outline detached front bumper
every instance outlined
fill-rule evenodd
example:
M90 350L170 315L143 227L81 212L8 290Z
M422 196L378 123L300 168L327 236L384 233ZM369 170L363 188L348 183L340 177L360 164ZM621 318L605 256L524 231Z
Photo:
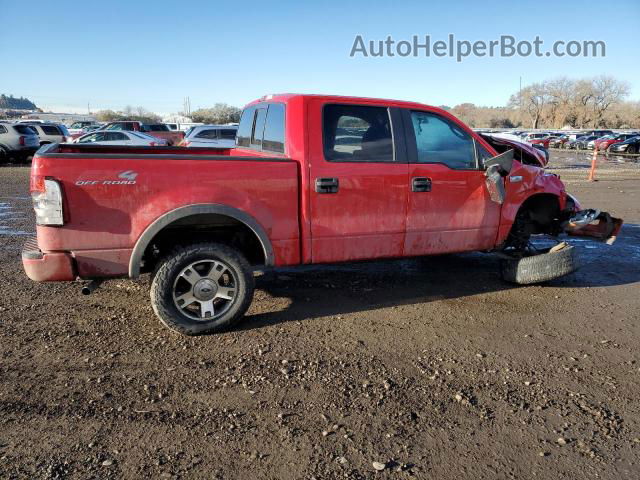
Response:
M25 244L22 251L22 261L25 272L31 280L40 282L49 281L72 281L76 279L73 259L69 253L61 252L49 252L45 253L40 250L36 238L30 238Z
M623 220L618 218L613 217L607 212L603 212L593 209L579 210L561 225L563 229L569 236L576 236L589 237L605 242L610 245L614 243L623 224Z

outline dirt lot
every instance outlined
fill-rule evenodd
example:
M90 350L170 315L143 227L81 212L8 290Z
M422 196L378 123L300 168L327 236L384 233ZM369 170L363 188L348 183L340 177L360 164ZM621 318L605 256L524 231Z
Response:
M34 229L28 192L28 167L0 167L0 478L200 478L249 479L413 478L446 479L513 478L638 478L640 471L640 169L637 163L602 162L597 183L585 183L587 158L571 154L551 163L584 205L598 206L626 219L627 224L614 247L577 242L589 262L576 274L541 286L515 287L498 279L496 258L484 253L284 271L259 277L257 295L248 317L238 330L214 336L183 338L161 327L149 307L147 281L110 281L90 297L82 297L76 284L34 284L23 275L19 255L22 243Z

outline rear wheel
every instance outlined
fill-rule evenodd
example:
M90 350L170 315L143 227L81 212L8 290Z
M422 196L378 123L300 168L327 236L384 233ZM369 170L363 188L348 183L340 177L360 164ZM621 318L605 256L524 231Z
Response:
M202 243L183 247L178 247L160 262L153 279L150 293L152 306L156 314L167 327L186 335L194 335L216 332L230 327L241 319L252 301L254 286L253 273L247 261L238 251L225 245L210 243Z

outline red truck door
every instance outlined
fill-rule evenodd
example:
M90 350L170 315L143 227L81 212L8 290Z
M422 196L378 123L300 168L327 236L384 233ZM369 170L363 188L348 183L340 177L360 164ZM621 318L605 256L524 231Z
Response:
M401 127L400 110L381 106L346 103L326 103L319 99L309 103L308 122L310 132L323 132L309 137L310 181L311 254L314 263L401 256L404 242L408 188L408 171L405 142Z
M478 165L475 142L472 136L455 121L434 112L413 110L403 110L403 117L406 128L410 186L404 252L406 256L487 249L495 245L500 216L500 205L491 200L485 184L485 175Z

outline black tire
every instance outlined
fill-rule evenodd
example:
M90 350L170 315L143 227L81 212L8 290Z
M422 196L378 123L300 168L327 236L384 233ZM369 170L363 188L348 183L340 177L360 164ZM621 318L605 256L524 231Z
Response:
M153 310L165 326L184 335L197 335L216 332L229 328L241 320L252 301L254 289L254 279L252 269L244 256L234 249L225 245L213 243L200 243L176 248L159 263L152 281L150 293ZM212 316L208 316L202 301L195 298L204 291L210 293L213 288L216 297L212 299L205 298L203 302L220 300L218 304L211 303ZM226 276L230 283L222 286L216 278L216 287L211 286L212 279L208 278L215 269L220 271L219 264L225 267L221 280ZM217 298L218 288L232 291L232 299ZM179 307L180 298L187 295L194 300L190 303L184 303ZM222 302L230 302L224 304L221 314L216 314L215 310ZM196 286L204 281L209 281L204 290ZM186 284L186 278L194 273L197 280L194 285L194 277ZM180 287L186 287L185 293L175 296ZM211 271L203 276L208 263L212 264Z
M557 251L552 251L522 258L504 259L501 262L501 275L504 280L512 283L523 284L531 284L543 282L555 279L571 273L577 270L580 267L574 246L567 245Z
M3 163L8 162L9 160L9 154L8 150L3 147L4 146L0 146L0 164Z

